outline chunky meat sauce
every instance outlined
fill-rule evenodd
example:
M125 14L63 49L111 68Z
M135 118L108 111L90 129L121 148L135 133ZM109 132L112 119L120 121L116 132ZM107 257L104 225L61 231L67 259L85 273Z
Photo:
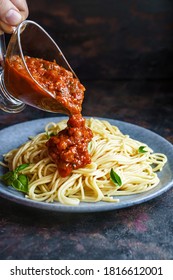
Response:
M56 135L50 137L46 144L50 158L57 164L57 166L60 176L65 177L71 174L73 170L83 167L91 162L91 157L88 151L88 144L91 140L93 135L91 130L85 126L85 120L81 114L85 88L75 76L69 71L60 66L55 62L46 61L42 59L25 56L25 60L30 73L32 76L39 84L35 83L31 77L27 72L20 57L14 55L11 59L6 61L5 70L5 74L6 86L9 92L13 93L13 96L33 106L53 112L59 112L60 108L56 104L61 104L65 106L69 115L69 119L67 123L67 127Z
M81 111L85 88L76 77L74 77L72 72L58 65L55 61L53 62L47 61L40 58L36 58L25 56L25 61L31 76L28 73L20 57L16 55L11 58L6 60L5 67L5 82L7 90L15 97L27 104L31 105L44 110L54 112L61 112L60 104L67 109L67 114L76 114ZM38 83L38 84L31 78L33 77Z
M85 119L79 114L77 115L72 115L69 119L67 123L67 128L59 132L57 136L53 136L48 140L47 145L49 153L52 159L57 165L59 172L62 177L66 177L71 173L73 169L77 169L83 167L91 162L91 158L88 152L88 144L92 138L92 133L90 129L85 126Z

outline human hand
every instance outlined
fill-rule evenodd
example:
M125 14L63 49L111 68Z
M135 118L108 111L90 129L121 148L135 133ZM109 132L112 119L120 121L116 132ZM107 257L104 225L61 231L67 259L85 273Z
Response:
M27 0L0 0L0 34L4 33L3 32L7 33L11 33L14 31L14 27L27 18L28 14L28 7L26 1Z

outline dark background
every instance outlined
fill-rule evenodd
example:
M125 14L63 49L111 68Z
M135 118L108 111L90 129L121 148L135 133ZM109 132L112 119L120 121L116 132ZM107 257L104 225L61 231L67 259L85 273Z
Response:
M173 61L173 2L170 0L123 0L119 1L113 0L102 1L98 0L78 0L72 1L68 0L34 1L28 1L30 12L30 19L34 20L41 24L51 35L58 44L62 50L72 66L83 80L90 80L101 79L108 80L131 79L171 79L173 75L172 69Z
M154 131L173 143L173 14L173 0L108 0L104 1L98 0L28 0L30 12L29 19L36 21L47 30L60 47L74 70L87 89L83 106L83 115L112 118L136 124ZM43 213L39 211L28 209L0 198L0 259L165 259L173 259L173 226L172 222L173 204L173 192L171 188L168 192L148 202L128 208L104 213L77 214ZM0 128L22 122L56 115L55 114L44 112L27 106L23 112L13 115L0 111Z

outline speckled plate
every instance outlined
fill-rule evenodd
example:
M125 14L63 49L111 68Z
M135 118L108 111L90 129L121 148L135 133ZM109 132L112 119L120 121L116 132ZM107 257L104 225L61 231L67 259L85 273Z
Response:
M111 119L104 119L109 121L112 124L119 127L120 130L125 134L131 135L130 137L145 143L155 151L166 154L168 158L168 161L165 166L161 173L159 172L160 183L153 189L144 193L127 196L123 196L119 197L120 201L117 203L100 202L94 203L82 203L78 206L69 206L63 205L57 202L53 203L38 202L30 200L25 198L23 194L17 191L10 187L5 186L4 184L0 182L0 196L16 203L30 207L45 210L56 212L94 212L105 211L123 208L139 204L150 200L164 193L173 186L173 145L166 140L160 136L153 132L138 126L128 123ZM0 131L0 160L2 161L3 158L2 155L10 150L15 148L27 141L29 136L33 136L39 133L44 131L44 128L47 123L52 121L57 122L65 118L63 117L54 118L48 118L30 121L14 125L6 128ZM0 175L2 175L4 171L4 167L0 166Z

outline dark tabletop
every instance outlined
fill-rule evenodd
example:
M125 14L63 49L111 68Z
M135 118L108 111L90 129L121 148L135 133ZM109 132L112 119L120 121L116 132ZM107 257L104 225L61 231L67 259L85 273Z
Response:
M83 106L83 116L105 117L132 123L151 130L173 143L173 53L173 6L171 1L118 1L110 0L104 1L50 1L33 1L28 1L30 9L30 19L35 20L45 28L59 45L77 74L87 89ZM97 213L53 213L25 207L0 198L0 259L100 259L173 259L173 225L172 221L173 205L173 189L171 189L160 196L142 204L123 209ZM14 124L30 120L55 116L55 114L41 111L27 106L20 114L10 114L0 111L0 129Z

